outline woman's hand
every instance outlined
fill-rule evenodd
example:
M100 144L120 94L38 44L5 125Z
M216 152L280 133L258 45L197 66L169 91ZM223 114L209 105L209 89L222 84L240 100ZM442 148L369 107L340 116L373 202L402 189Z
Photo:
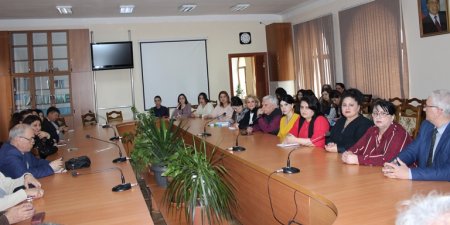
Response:
M331 142L326 145L325 146L325 150L329 152L338 152L337 145L334 143Z
M50 139L50 134L44 131L39 131L38 134L37 134L40 139L41 139L45 138Z
M358 156L352 152L348 151L347 151L343 153L341 158L344 163L351 164L357 164L355 165L359 164Z

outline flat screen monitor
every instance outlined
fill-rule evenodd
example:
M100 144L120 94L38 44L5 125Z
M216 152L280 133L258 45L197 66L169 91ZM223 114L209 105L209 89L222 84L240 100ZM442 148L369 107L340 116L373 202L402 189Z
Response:
M132 43L131 41L127 42L111 42L95 43L91 43L92 68L92 70L106 70L121 69L134 68L133 60L133 56Z

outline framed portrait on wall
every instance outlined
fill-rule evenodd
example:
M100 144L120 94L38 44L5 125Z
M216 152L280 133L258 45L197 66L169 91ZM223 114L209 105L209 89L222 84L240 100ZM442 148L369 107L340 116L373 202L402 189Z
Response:
M448 0L418 0L420 32L421 37L424 37L436 35L449 33L448 22Z

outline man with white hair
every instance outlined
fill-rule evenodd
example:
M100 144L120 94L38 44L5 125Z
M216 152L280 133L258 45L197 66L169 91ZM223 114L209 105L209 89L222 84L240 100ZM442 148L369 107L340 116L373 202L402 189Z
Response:
M437 194L436 192L432 192L426 196L416 195L410 200L403 201L400 205L401 211L398 215L396 221L395 225L424 225L422 224L431 225L446 225L450 224L450 195Z
M450 181L450 126L448 126L450 119L450 90L437 90L432 92L431 96L427 99L424 108L426 115L426 120L422 122L417 138L412 143L402 150L394 161L385 164L382 170L385 176L390 178L420 180ZM417 167L410 168L406 165L411 165L416 162Z
M251 133L255 131L261 131L265 133L269 133L277 136L279 130L281 117L282 115L281 111L278 107L278 101L276 97L268 95L262 98L262 108L259 109L257 113L258 118L256 122L253 127L248 127L247 130L248 133Z

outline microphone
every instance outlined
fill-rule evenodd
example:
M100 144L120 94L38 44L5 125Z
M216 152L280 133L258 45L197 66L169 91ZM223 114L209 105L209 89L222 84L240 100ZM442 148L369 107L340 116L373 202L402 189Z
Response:
M235 146L232 147L232 151L245 151L246 149L245 147L239 146L238 139L240 135L240 133L239 131L237 137L236 135Z
M292 152L294 152L294 151L299 149L300 148L296 148L292 150L291 150L288 155L287 162L287 166L282 168L283 173L291 174L295 173L299 173L300 171L301 170L295 167L291 167L290 162L290 157Z
M123 155L119 145L117 143L104 140L94 137L90 136L92 135L87 134L86 137L87 139L91 139L106 143L115 145L118 149L119 151L119 157L113 160L112 162L114 163L123 162L127 161L127 158L125 157L123 157Z
M329 131L324 134L313 139L311 139L311 143L313 143L326 137L330 136L331 132Z
M114 129L111 125L107 124L108 125L103 125L102 128L109 128L113 130L114 134L114 136L109 139L111 141L120 140L121 137L119 136L117 136L116 129ZM106 126L108 127L105 127Z
M125 182L125 178L121 169L117 167L113 167L104 169L98 170L96 170L91 172L85 173L80 173L75 170L72 171L71 174L74 177L81 176L79 175L84 175L100 173L112 170L117 170L120 172L121 178L121 184L119 184L113 187L112 190L114 192L120 192L125 191L131 189L132 186L131 183L127 183Z
M283 167L282 169L283 173L291 174L295 173L299 173L300 171L301 170L295 167L291 167L290 162L290 157L292 153L296 150L298 150L298 148L294 148L296 149L291 150L288 155L286 167ZM311 139L311 143L312 143L326 137L330 135L330 132L326 132L326 133L320 136L313 139Z
M203 127L203 132L199 134L199 136L206 137L212 136L211 135L211 133L206 132L206 128L210 122L214 121L215 120L220 118L221 117L226 116L226 112L224 112L224 113L218 116L214 117L214 118L207 121L205 123Z
M104 120L105 122L104 126L103 124L102 127L103 128L110 128L111 127L108 123L108 121L105 117L101 116L98 114L97 115L96 114L97 118L100 118ZM97 122L99 122L98 119L97 119Z

